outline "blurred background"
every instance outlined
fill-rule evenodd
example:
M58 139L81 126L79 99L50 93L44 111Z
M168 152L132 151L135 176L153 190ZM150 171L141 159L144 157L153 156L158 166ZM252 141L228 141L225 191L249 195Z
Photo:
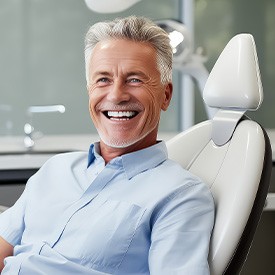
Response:
M96 22L133 14L146 16L156 20L173 19L184 21L190 27L190 31L194 41L194 51L198 48L206 58L205 67L210 71L220 53L228 41L237 33L246 32L253 34L257 45L265 97L262 107L256 114L248 113L266 128L275 128L274 111L274 95L273 88L275 84L275 54L273 50L275 43L275 34L273 30L275 23L275 2L271 0L258 1L216 0L194 0L191 5L186 3L191 1L171 0L142 0L123 12L106 14L98 13L88 9L84 1L76 0L0 0L0 135L22 135L24 125L27 119L27 107L34 105L42 105L63 104L66 108L65 114L52 113L34 114L33 119L33 124L46 134L68 134L95 133L88 111L88 100L85 81L83 48L85 34L89 27ZM187 89L182 83L184 75L175 70L173 77L174 87L174 93L171 107L162 117L160 129L166 132L175 132L207 118L200 92L196 84ZM183 125L182 109L191 107L189 122ZM192 98L184 108L182 96L184 92L189 94Z

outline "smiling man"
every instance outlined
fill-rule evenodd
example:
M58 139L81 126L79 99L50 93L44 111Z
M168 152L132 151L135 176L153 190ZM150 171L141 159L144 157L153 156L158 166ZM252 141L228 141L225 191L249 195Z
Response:
M91 117L100 137L100 141L91 145L89 152L77 152L58 155L49 160L28 182L24 193L14 205L0 216L0 257L2 274L21 274L25 275L40 274L70 275L81 274L101 275L105 274L132 275L154 274L209 275L208 258L209 244L214 218L214 204L209 190L201 180L184 169L176 163L168 159L165 142L156 140L161 111L165 111L168 107L172 96L172 51L167 34L150 20L133 16L108 22L98 23L91 27L86 36L85 54L87 86L89 97L89 106Z
M161 83L160 69L156 66L157 62L157 58L155 50L149 43L138 43L132 40L120 39L107 39L97 43L91 55L88 67L88 88L90 100L90 111L94 124L98 131L102 141L100 144L101 154L107 162L116 156L142 149L150 146L156 143L157 133L161 110L166 110L170 102L172 94L172 85L170 81L166 83ZM146 66L143 65L146 60Z

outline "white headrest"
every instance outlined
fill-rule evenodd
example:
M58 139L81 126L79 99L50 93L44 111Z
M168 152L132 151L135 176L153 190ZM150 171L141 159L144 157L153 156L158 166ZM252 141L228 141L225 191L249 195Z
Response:
M211 107L226 109L257 110L261 104L263 99L263 93L256 48L253 36L249 34L238 34L231 39L222 52L219 57L211 72L204 88L203 97L206 104Z

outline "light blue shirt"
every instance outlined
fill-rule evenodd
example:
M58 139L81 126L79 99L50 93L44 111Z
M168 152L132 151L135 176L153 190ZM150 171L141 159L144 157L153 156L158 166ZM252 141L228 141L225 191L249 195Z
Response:
M125 275L141 275L145 274L162 275L205 275L209 274L208 259L209 242L214 219L214 206L211 194L207 187L196 177L171 160L167 159L167 150L163 141L151 147L115 158L105 166L104 160L99 153L99 145L91 146L89 154L82 152L77 152L57 155L47 161L37 173L30 178L22 195L14 205L0 216L0 235L14 246L14 256L5 259L5 267L2 274L45 275L75 275L79 274L96 275L110 274Z

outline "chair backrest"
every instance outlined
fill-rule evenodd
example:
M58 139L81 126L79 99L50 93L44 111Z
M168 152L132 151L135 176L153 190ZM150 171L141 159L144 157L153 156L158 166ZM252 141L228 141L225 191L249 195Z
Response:
M262 103L263 95L255 43L251 34L239 34L231 39L221 54L211 72L204 89L204 100L207 105L218 109L213 118L196 125L167 142L169 157L180 163L184 167L200 177L210 188L214 198L216 209L215 223L210 244L209 264L212 275L230 274L239 274L247 255L264 206L270 180L272 160L270 142L264 129L257 123L244 116L245 110L257 110Z

